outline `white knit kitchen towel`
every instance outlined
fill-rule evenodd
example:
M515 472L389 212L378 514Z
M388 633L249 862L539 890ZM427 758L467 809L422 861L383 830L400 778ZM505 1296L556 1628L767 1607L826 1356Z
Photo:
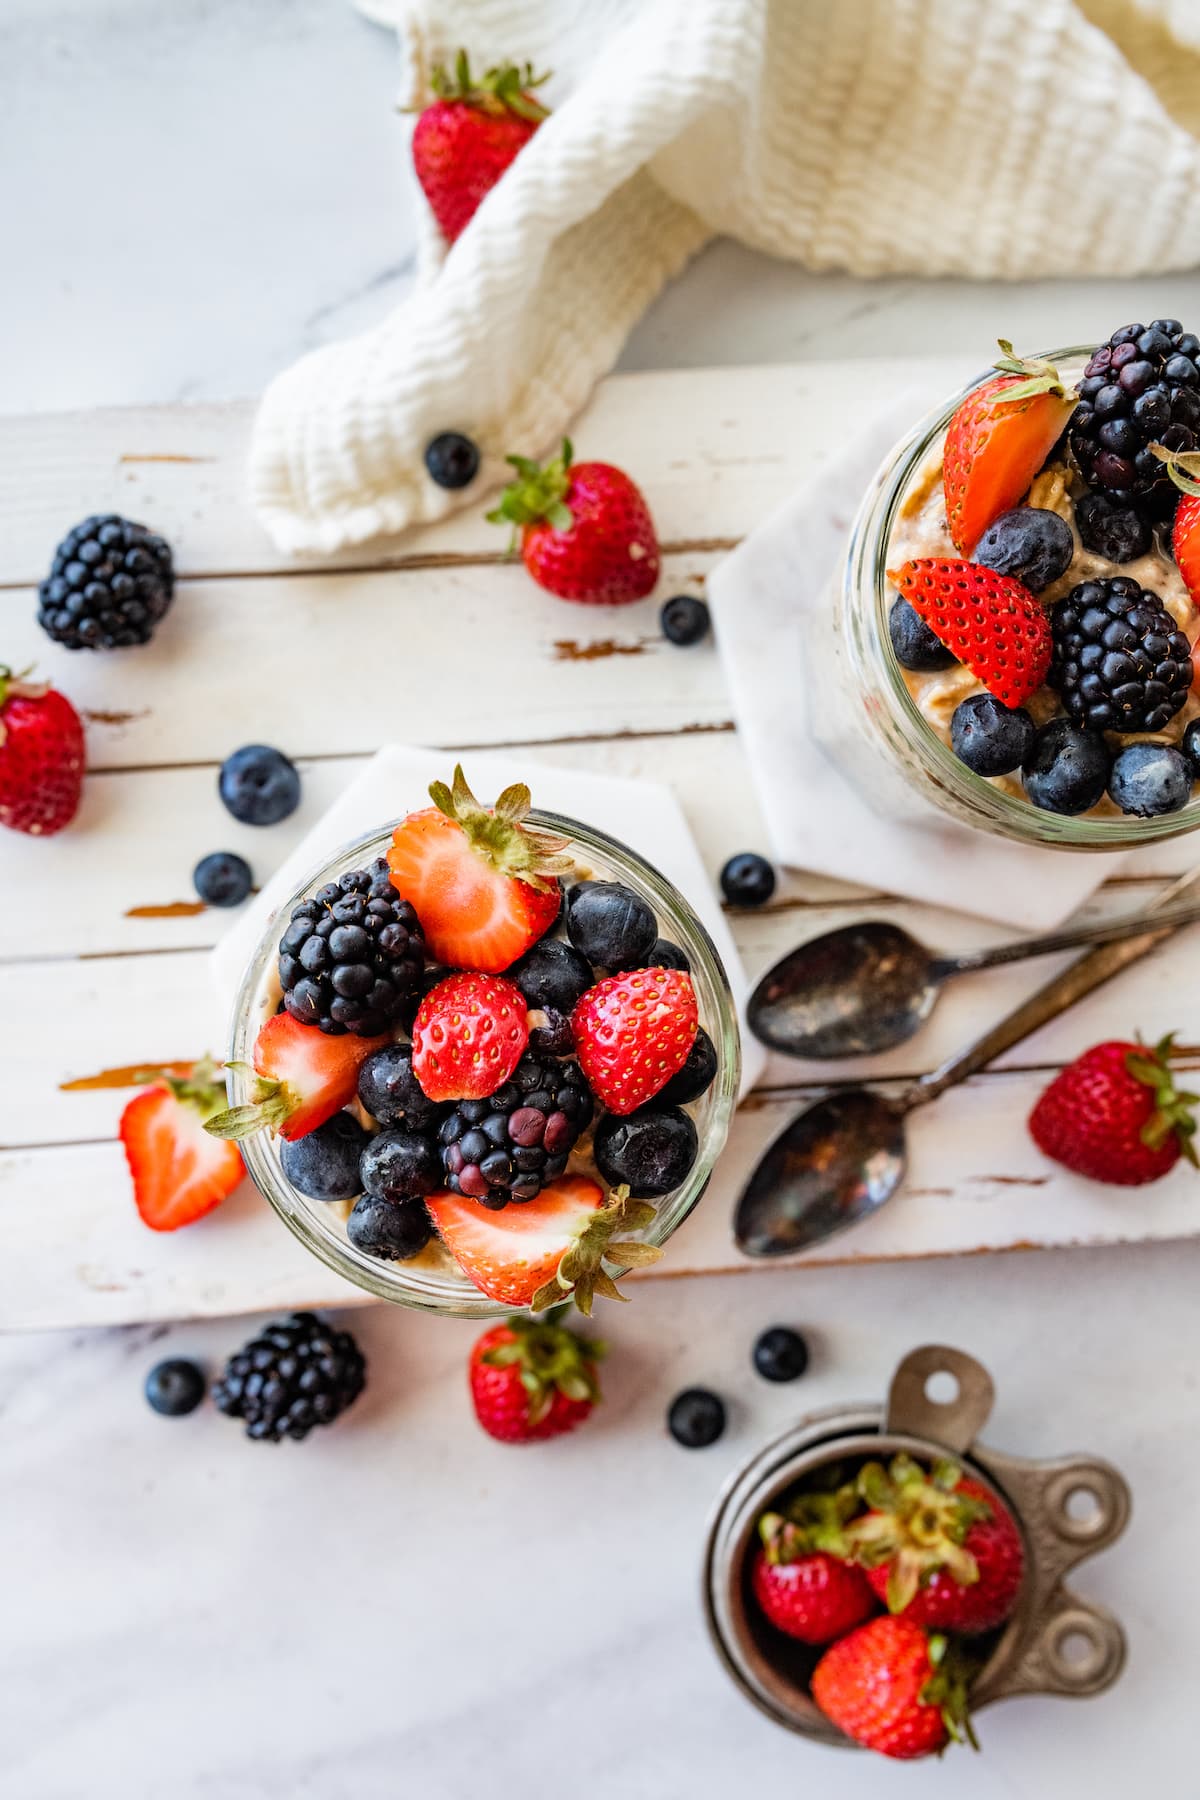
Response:
M504 454L548 450L618 354L631 327L656 293L714 233L823 269L1013 277L1176 270L1200 264L1200 0L358 0L366 12L401 32L404 105L427 99L429 68L464 45L478 67L507 58L555 70L545 95L553 110L446 255L426 213L418 291L371 332L309 354L267 390L250 458L253 501L279 547L326 552L473 504L504 475ZM470 488L451 494L428 481L421 452L435 432L465 430L483 449L481 472Z

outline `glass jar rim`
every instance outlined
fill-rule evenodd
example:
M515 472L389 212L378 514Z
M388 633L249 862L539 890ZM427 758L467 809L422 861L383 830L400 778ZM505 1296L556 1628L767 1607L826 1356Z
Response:
M959 391L927 412L886 456L867 491L851 529L844 574L848 606L864 591L870 593L870 639L878 671L884 678L886 694L929 781L956 802L951 812L976 814L977 828L987 828L1017 841L1066 850L1120 851L1186 834L1200 826L1200 797L1178 812L1144 820L1131 815L1097 818L1048 813L969 770L930 726L910 692L890 642L886 619L896 592L887 579L888 547L900 505L916 472L964 399L997 374L994 366L974 377ZM1097 346L1087 343L1036 353L1059 367L1088 360Z
M705 926L680 890L645 858L605 832L563 815L534 809L527 823L595 854L650 899L660 923L667 923L691 963L702 1020L712 1036L719 1060L716 1078L705 1096L705 1121L695 1120L701 1140L695 1164L681 1186L656 1201L656 1220L639 1236L656 1246L665 1243L699 1204L726 1138L740 1086L741 1050L736 1008L721 958ZM241 1147L250 1178L280 1218L306 1248L355 1287L381 1299L437 1314L484 1319L502 1317L520 1309L488 1298L459 1274L371 1259L345 1239L322 1227L309 1212L321 1203L308 1201L287 1182L268 1133L246 1139ZM338 870L349 867L371 848L378 852L388 843L398 820L375 827L330 853L271 915L245 973L234 1004L228 1063L243 1065L229 1070L230 1105L242 1104L250 1098L250 1059L260 1020L256 1010L266 972L276 952L281 916Z

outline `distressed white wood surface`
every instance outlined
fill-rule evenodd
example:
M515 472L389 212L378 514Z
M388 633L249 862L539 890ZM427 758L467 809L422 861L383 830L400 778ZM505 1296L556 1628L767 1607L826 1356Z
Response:
M400 736L457 750L496 743L525 745L536 791L537 761L668 781L676 788L713 876L730 852L765 842L712 644L678 653L657 636L657 606L666 592L700 588L713 559L814 468L834 396L853 414L912 378L905 364L877 363L628 376L606 382L576 435L581 450L625 463L647 489L669 554L658 599L623 609L567 607L497 560L497 539L475 511L333 569L284 568L239 499L248 408L167 409L0 422L0 650L13 663L32 659L88 713L91 775L77 825L46 844L5 833L0 860L0 1320L10 1326L106 1324L354 1297L298 1246L249 1187L195 1230L159 1238L134 1215L115 1127L125 1095L111 1090L64 1092L60 1084L122 1065L186 1058L223 1043L224 1025L205 957L227 920L220 911L145 917L129 911L191 900L190 869L209 848L240 849L265 879L378 743ZM1157 954L912 1123L912 1181L891 1209L808 1260L856 1260L1190 1235L1200 1222L1200 1203L1182 1172L1142 1194L1080 1184L1041 1160L1023 1121L1047 1074L1102 1034L1190 1029L1180 956L1195 970L1195 935ZM129 655L74 657L51 647L32 620L33 584L63 528L110 504L153 523L176 543L183 577L175 607L153 646ZM820 1066L772 1059L760 1090L742 1111L706 1199L672 1245L662 1275L751 1267L730 1244L730 1208L760 1151L823 1081L908 1076L934 1064L1050 974L1053 962L990 972L953 985L917 1043L861 1064ZM771 907L733 921L752 978L800 939L867 912L898 918L932 944L959 948L1003 935L964 918L887 900L885 871L874 895L816 875L788 873ZM305 800L294 818L267 832L236 826L216 799L216 767L232 747L251 738L279 743L302 763ZM1136 907L1191 861L1186 844L1159 847L1094 898L1097 913Z

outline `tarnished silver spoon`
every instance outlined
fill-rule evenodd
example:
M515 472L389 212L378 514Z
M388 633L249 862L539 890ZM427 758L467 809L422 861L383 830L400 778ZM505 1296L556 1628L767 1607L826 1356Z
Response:
M766 1151L738 1202L734 1220L735 1241L747 1255L764 1258L803 1251L873 1214L892 1197L903 1181L907 1167L905 1120L908 1114L969 1077L1165 940L1197 914L1171 905L1200 879L1200 868L1171 885L1146 911L1147 931L1090 951L1047 984L972 1045L892 1098L861 1087L835 1091L803 1111Z
M766 1047L800 1058L826 1060L882 1052L911 1038L932 1013L944 983L956 976L1091 944L1108 944L1138 934L1150 917L1145 912L957 955L938 955L896 924L869 920L820 935L788 954L761 978L748 1002L747 1019L753 1033ZM1200 899L1155 922L1180 926L1200 919Z

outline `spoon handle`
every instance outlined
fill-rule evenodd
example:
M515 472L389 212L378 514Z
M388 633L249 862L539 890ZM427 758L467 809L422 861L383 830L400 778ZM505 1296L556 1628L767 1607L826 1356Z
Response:
M905 1105L917 1106L928 1102L975 1073L1146 954L1181 927L1171 919L1170 906L1200 880L1200 867L1169 886L1146 909L1148 915L1164 910L1168 916L1143 933L1093 949L1046 984L970 1046L915 1083L902 1098Z
M1106 944L1137 935L1151 922L1151 912L1137 914L1066 929L1062 931L939 959L936 966L938 975L944 977L996 967L1089 944ZM1200 898L1187 905L1172 909L1159 921L1155 921L1156 929L1178 928L1200 919Z

